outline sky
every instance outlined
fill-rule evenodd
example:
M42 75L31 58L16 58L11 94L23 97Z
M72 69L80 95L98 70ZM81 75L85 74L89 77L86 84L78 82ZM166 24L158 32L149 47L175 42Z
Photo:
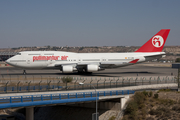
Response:
M169 36L165 45L168 46L176 45L180 45L180 41L179 37L180 31L180 0L52 0L31 0L27 1L23 0L0 0L0 48L4 48L40 46L74 46L72 47L81 46L141 46L160 30L163 29L171 29Z

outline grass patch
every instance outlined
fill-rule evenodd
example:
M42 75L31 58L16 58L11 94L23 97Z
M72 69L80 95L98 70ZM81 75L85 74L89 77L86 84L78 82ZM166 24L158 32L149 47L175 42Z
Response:
M171 92L173 90L169 89L162 89L157 92Z
M117 118L114 116L112 116L108 119L111 120L115 120Z

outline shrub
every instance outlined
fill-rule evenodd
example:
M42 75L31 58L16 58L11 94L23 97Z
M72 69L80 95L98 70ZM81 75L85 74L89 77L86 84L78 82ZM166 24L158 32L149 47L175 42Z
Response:
M111 120L115 120L116 117L114 116L112 116L108 119Z
M162 89L157 92L170 92L172 90L170 89Z
M172 110L180 112L180 106L175 106L171 108L173 109Z
M155 106L155 103L151 103L150 106L153 107Z
M159 96L157 92L155 95L154 93L154 98L157 99L158 99Z
M139 107L141 109L145 108L145 104L140 104Z
M134 101L130 101L125 111L125 113L130 114L134 111L136 111L138 108L138 106L136 102Z
M155 109L151 109L149 112L150 115L156 115L156 110Z
M150 98L149 101L151 102L155 102L156 100L152 98Z
M170 99L168 101L170 105L172 105L176 102Z
M164 112L167 114L169 112L170 112L169 108L165 107L167 108L163 107L158 107L156 110Z
M149 97L152 97L152 93L153 94L151 90L149 93Z
M158 107L156 110L162 113L161 118L165 118L163 119L170 117L172 114L171 110L167 107Z
M146 118L146 120L154 120L154 118L153 117L150 117Z
M148 108L143 108L142 111L142 118L145 119L146 119L147 109Z
M168 105L172 105L176 102L170 99L160 99L158 100L160 104Z
M154 110L156 109L151 109L149 112L150 116L151 115L161 116L162 115L162 111L157 110L159 109Z
M137 111L134 111L129 114L129 118L133 120L137 120Z
M179 99L177 103L180 104L180 100Z
M180 62L180 58L176 58L175 62Z
M146 96L141 92L136 92L134 96L134 100L136 101L138 105L143 104L146 99Z
M148 96L148 92L145 91L141 92L145 95L144 96L148 97L146 96Z
M170 120L166 117L162 118L164 117L162 116L161 118L164 120Z
M68 77L63 77L60 79L64 82L62 83L67 83L72 82L73 78L74 77L72 77L66 76Z
M166 118L170 116L171 116L172 113L168 107L159 107L156 109L151 109L149 112L150 115L156 115L157 117L161 117L159 116Z
M124 115L122 120L128 120L128 115Z

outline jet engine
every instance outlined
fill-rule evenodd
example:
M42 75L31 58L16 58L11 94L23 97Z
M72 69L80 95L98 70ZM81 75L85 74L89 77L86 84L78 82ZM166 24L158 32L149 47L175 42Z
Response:
M98 65L87 65L87 71L89 72L93 72L98 71L99 67Z
M73 71L73 66L62 66L62 72L65 73L72 73Z

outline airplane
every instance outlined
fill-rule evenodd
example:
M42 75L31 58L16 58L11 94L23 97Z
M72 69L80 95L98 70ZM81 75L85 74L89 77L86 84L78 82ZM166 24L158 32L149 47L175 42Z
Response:
M170 31L170 29L162 29L150 39L142 46L137 50L135 52L119 53L77 53L73 52L55 51L26 51L20 52L16 55L6 60L6 63L15 67L18 67L23 69L23 74L26 74L26 70L29 69L58 69L64 73L71 73L75 72L82 73L90 73L107 69L117 68L144 62L163 57L165 57L165 52L162 52L164 46L167 38Z

